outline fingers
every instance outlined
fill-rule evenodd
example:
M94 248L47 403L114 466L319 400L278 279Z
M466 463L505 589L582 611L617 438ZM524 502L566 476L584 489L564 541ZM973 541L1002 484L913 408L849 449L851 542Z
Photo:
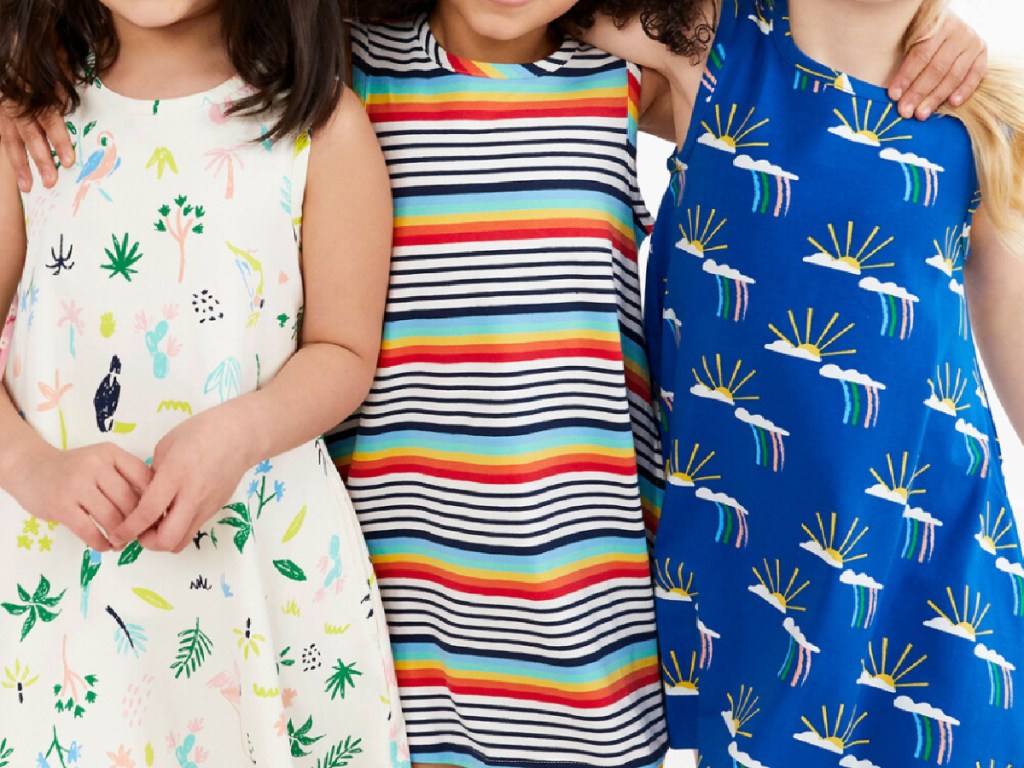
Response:
M907 119L917 116L920 120L927 117L922 111L923 102L935 92L957 59L960 52L945 44L945 40L931 38L915 46L907 57L908 62L913 60L912 66L916 68L920 65L920 70L907 87L900 100L899 109L900 115ZM928 57L922 66L920 60L926 57Z
M91 549L98 552L103 552L111 550L111 544L103 535L97 527L92 517L82 509L73 509L62 515L60 522Z
M950 97L949 102L952 106L957 107L965 103L977 90L988 71L988 48L983 43L981 53L975 58L967 76Z
M963 54L949 67L945 75L935 87L921 101L915 112L915 116L919 119L926 119L953 94L954 90L963 82L970 70L971 62L967 55Z
M82 510L99 526L105 538L109 541L109 534L122 524L124 517L106 495L101 491L99 487L95 487L90 491L83 494L80 502Z
M57 170L53 158L50 145L39 123L34 120L21 120L16 123L22 139L34 164L37 169L44 187L49 188L53 187L57 180Z
M8 161L15 172L20 190L26 194L31 191L32 179L26 148L14 123L7 114L5 109L0 111L0 137L2 137L2 145L7 157Z
M120 517L116 524L119 525L130 514L135 510L139 502L141 495L123 475L114 469L100 476L97 481L100 490L105 497L114 507ZM112 531L113 527L105 530Z
M937 52L941 46L943 39L933 36L916 43L907 54L899 69L892 79L889 89L890 97L900 102L900 113L907 118L911 117L919 102L919 95L915 89L914 93L918 98L911 106L911 86L916 85Z
M118 450L113 457L115 468L122 478L127 481L140 497L145 492L153 478L153 470L138 458L124 451Z
M119 548L136 539L160 520L167 512L171 506L177 491L176 485L166 481L162 481L160 476L155 476L153 480L143 494L136 508L115 530L111 531L110 541L114 546Z
M158 522L157 526L144 534L139 540L141 545L149 550L179 553L188 545L194 535L191 530L197 526L196 505L186 502L175 501L174 506L163 519Z
M66 168L72 167L75 162L75 153L68 130L62 116L55 112L48 112L38 120L50 143L56 152L62 166Z

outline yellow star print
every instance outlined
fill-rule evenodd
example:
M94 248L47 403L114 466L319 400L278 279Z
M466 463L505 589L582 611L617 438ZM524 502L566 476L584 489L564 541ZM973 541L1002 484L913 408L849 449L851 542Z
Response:
M31 538L27 535L22 535L17 537L17 547L28 550L32 550L32 542Z
M44 535L44 536L38 539L39 551L52 551L52 547L53 541L50 537Z
M25 520L23 527L23 534L38 535L39 531L39 520L33 517L30 517Z

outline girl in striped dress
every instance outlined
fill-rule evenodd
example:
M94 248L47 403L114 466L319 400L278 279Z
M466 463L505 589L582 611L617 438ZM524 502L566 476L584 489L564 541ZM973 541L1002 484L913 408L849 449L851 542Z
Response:
M331 440L333 452L349 481L386 603L415 765L469 768L650 768L661 764L666 744L643 513L652 532L657 519L660 463L641 336L636 256L648 222L636 185L635 151L638 116L661 114L653 79L641 93L638 68L556 33L552 24L566 10L579 23L604 3L440 1L372 3L374 16L409 19L396 25L361 24L353 30L354 88L366 104L388 161L396 202L395 250L383 349L373 390L359 420Z

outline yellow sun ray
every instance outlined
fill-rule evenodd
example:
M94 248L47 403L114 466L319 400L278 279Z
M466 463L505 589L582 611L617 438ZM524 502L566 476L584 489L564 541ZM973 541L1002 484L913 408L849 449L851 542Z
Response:
M671 651L670 655L673 663L675 674L662 661L662 668L666 678L671 688L680 688L697 692L700 678L693 676L696 668L697 654L695 650L692 654L689 675L684 678L675 651Z
M722 218L715 222L717 210L713 208L707 218L702 222L701 206L697 205L696 209L688 209L687 214L687 226L679 225L680 232L694 250L702 254L714 251L728 249L728 244L712 245L713 240L727 222L727 218Z
M752 370L741 380L737 383L737 379L742 368L742 359L737 361L727 384L723 372L721 354L716 354L716 364L717 378L712 373L708 365L707 357L702 357L703 369L707 377L707 381L702 380L696 369L691 369L697 383L709 390L725 397L731 402L739 400L759 400L760 396L738 396L738 392L756 375L756 370Z
M747 137L771 121L767 118L753 124L749 124L756 110L755 106L751 108L738 127L734 129L733 126L738 108L738 104L733 104L726 123L723 128L721 113L721 105L715 105L716 131L706 122L702 122L702 127L716 139L734 149L748 147L765 147L769 146L768 142L762 142L744 141Z
M945 233L944 244L940 245L938 240L932 240L937 253L929 261L950 276L963 269L962 261L964 256L964 246L959 227L949 227Z
M872 671L868 672L867 665L863 659L861 661L863 670L872 677L884 683L892 690L911 687L929 687L929 682L905 682L904 679L914 670L927 660L927 655L920 656L917 660L905 667L904 666L912 651L914 645L908 643L901 656L892 668L888 669L888 655L889 637L882 638L880 665L876 660L872 643L868 643L869 659Z
M815 542L830 559L840 566L867 557L867 553L853 555L856 546L870 528L866 525L858 531L859 518L855 518L847 531L843 541L837 545L836 541L837 513L832 512L829 529L827 534L821 513L816 513L820 537L806 524L800 525L807 534L811 541Z
M952 612L952 618L936 605L933 601L929 600L928 605L941 617L955 627L964 631L973 639L984 635L993 634L993 630L980 630L981 625L992 604L988 603L982 609L980 592L975 591L975 601L972 613L970 603L970 587L965 585L962 612L957 603L951 587L947 587L947 594Z
M996 768L996 763L995 759L992 759L987 767L982 765L983 764L979 761L976 762L976 768ZM1006 768L1013 768L1013 764L1007 764Z
M758 705L759 697L754 696L752 687L741 685L738 696L734 699L731 693L726 693L730 705L729 714L732 722L734 735L740 735L750 738L752 734L741 729L761 711Z
M769 597L773 599L783 610L806 611L806 607L794 605L793 600L805 589L809 586L810 580L805 580L798 588L793 589L799 574L799 568L794 568L788 583L783 589L782 582L782 574L780 559L775 559L775 571L773 575L767 559L763 559L766 574L762 576L757 567L751 567L761 585L767 592Z
M892 236L868 251L881 228L876 226L862 244L856 253L852 253L854 232L854 221L849 221L847 225L845 248L840 243L834 225L830 223L828 227L834 250L831 251L812 237L807 238L810 243L818 249L819 253L850 268L854 272L859 273L863 270L868 269L886 268L895 266L895 262L872 264L866 264L895 240Z
M679 440L674 442L674 461L666 463L667 473L670 482L677 485L692 486L699 482L722 479L720 475L699 475L701 471L711 460L716 455L716 451L711 451L695 465L698 460L700 447L700 443L695 443L685 469L682 469L679 459Z
M1001 508L995 521L991 522L991 504L987 503L986 512L983 516L979 514L980 528L977 538L982 547L993 554L1000 550L1011 549L1017 549L1017 544L1012 542L1004 544L998 543L1013 530L1013 518L1008 519L1004 526L1000 530L1000 526L1007 512L1005 507Z
M946 362L944 376L941 368L937 366L935 382L929 377L928 382L931 389L932 397L937 401L955 413L969 409L971 404L961 405L968 383L967 377L963 374L961 369L957 369L954 379L952 378L950 365Z
M684 564L680 563L674 580L670 570L671 558L666 558L663 571L661 563L655 560L656 568L655 578L658 584L663 590L688 598L696 597L699 593L692 590L694 578L694 573L690 572L684 587Z
M855 327L855 323L851 323L841 330L833 334L829 335L839 316L838 311L834 314L816 339L812 341L813 309L808 307L807 311L805 328L802 333L797 324L794 312L789 310L788 315L794 335L792 339L782 332L773 324L769 324L769 328L783 341L790 345L793 349L805 352L820 360L825 357L855 354L856 349L849 349L829 352L825 351L843 336Z
M852 123L839 109L834 109L834 113L842 122L850 132L877 146L885 142L890 142L913 139L911 135L886 136L889 132L904 120L898 114L887 123L893 105L888 103L885 109L874 124L872 124L870 114L874 102L868 101L863 116L859 113L857 97L851 98L853 115Z
M889 473L890 482L886 483L874 468L869 469L871 473L881 486L900 496L907 502L912 495L927 493L925 489L914 489L913 484L920 476L930 468L930 464L914 471L908 482L907 477L908 452L904 452L902 456L902 464L898 482L897 481L891 454L886 455Z
M823 730L819 731L805 715L800 718L808 729L820 739L833 745L843 752L848 748L869 743L867 739L853 740L853 735L856 729L867 716L866 711L858 717L856 707L852 712L844 729L842 723L845 705L840 704L834 725L830 724L827 707L822 705L822 716Z

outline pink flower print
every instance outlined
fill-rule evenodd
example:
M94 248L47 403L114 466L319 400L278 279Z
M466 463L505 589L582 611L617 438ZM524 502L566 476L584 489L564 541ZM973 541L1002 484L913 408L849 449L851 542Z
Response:
M195 749L195 753L193 757L193 761L198 764L205 763L208 757L209 757L209 753L201 746L197 745Z
M204 722L202 718L195 718L197 719L190 720L187 725L189 732L193 734L199 733L204 727Z
M76 349L75 345L76 333L80 334L84 332L84 324L81 317L82 309L76 305L76 303L73 299L69 302L61 302L63 313L58 320L58 328L62 327L67 323L69 330L69 347L72 358L76 359Z
M281 696L283 705L286 708L290 708L298 695L296 690L289 688L285 688L282 692Z
M60 386L59 370L56 370L53 388L42 382L38 382L38 387L44 398L43 402L36 407L38 411L43 412L55 409L58 411L61 433L61 442L62 450L67 450L67 433L66 424L60 402L73 385L69 384Z
M166 738L167 747L168 751L173 752L177 747L178 743L178 739L176 735L173 731L169 731Z
M135 329L137 333L143 333L149 330L152 320L144 311L139 311L135 317Z
M280 716L274 724L275 731L278 737L284 737L287 732L287 722L288 718L283 710Z
M169 357L174 357L178 355L182 348L182 344L174 337L168 337L167 341L166 354Z
M178 304L168 304L163 307L163 315L166 320L170 320L174 319L178 316L180 308Z
M121 744L116 753L108 752L107 755L112 761L110 768L135 768L136 764L131 757L131 751Z

